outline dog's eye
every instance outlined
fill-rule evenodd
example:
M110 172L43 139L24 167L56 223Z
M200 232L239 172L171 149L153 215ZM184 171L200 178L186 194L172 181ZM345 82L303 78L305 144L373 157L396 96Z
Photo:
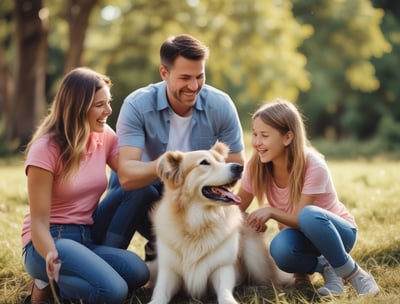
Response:
M205 159L201 161L200 164L201 165L207 166L210 165L209 161Z

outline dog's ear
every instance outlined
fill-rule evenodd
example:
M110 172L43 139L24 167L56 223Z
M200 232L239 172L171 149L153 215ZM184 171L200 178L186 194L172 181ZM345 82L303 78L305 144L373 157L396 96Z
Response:
M223 156L225 160L228 156L229 152L229 148L225 143L217 141L211 149L214 150Z
M164 183L168 183L172 186L174 185L176 186L182 184L183 180L183 170L181 164L183 160L183 153L178 151L169 151L160 156L157 162L157 173L160 178Z

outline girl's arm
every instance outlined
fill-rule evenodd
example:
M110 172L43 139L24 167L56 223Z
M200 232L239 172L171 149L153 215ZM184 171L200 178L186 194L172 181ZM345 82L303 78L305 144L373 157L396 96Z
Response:
M51 199L53 183L53 174L50 172L41 168L33 166L29 166L27 169L28 187L28 193L30 209L32 242L36 250L46 261L46 265L49 279L58 278L58 271L53 268L58 262L58 253L56 249L55 244L49 230L49 226Z
M264 227L266 222L270 219L274 219L282 225L294 228L299 228L298 223L298 215L302 208L307 205L311 205L315 199L314 195L302 194L300 198L300 202L296 206L293 213L288 213L273 207L267 206L259 209L255 211L248 216L247 221L252 227L258 231Z
M237 194L241 199L241 203L240 203L239 207L242 212L245 212L251 203L254 197L254 195L246 191L241 187L240 188Z

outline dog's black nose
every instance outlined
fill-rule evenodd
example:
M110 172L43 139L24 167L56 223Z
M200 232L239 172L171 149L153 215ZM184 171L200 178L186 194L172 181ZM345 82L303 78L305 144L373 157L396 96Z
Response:
M240 178L241 176L241 174L243 170L243 166L239 164L235 163L231 164L231 170L235 175L235 177Z

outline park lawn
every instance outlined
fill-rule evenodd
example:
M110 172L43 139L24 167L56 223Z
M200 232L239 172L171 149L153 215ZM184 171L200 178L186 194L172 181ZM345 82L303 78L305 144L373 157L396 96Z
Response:
M357 243L351 254L360 265L373 274L382 291L373 298L358 297L350 286L346 285L346 295L332 299L321 299L315 296L314 290L299 290L280 292L260 287L239 288L235 294L240 303L349 303L400 303L400 293L398 286L400 279L400 238L398 234L400 230L400 164L388 161L328 161L337 191L342 201L356 217L359 228L359 234ZM22 162L17 159L10 162L0 161L0 227L1 231L0 246L0 303L8 303L12 304L21 303L23 298L28 294L31 280L22 267L20 231L24 215L28 209L26 183ZM142 289L125 303L147 303L151 294L148 290ZM143 241L139 236L135 236L129 248L143 256ZM176 298L173 303L202 303L196 300ZM321 285L320 276L316 275L312 278L316 288ZM216 303L215 298L211 297L203 303Z

